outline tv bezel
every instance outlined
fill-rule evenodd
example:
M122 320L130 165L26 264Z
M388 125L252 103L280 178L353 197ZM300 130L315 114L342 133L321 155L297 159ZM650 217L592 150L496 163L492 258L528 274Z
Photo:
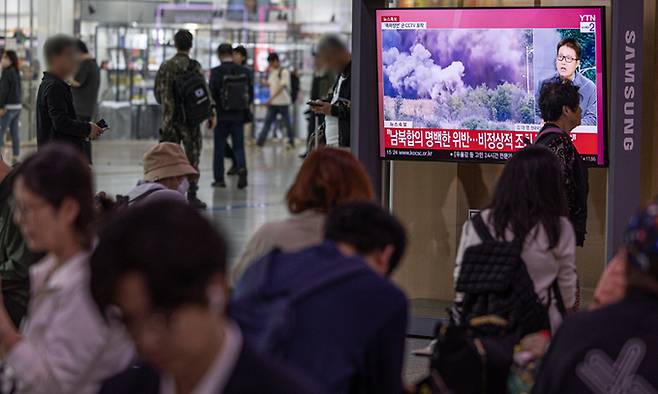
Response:
M390 8L384 7L379 7L375 8L375 25L377 29L381 29L381 25L377 16L379 11L391 11L426 10L430 11L453 10L507 10L530 9L598 9L601 13L601 19L605 22L601 24L601 47L603 63L601 73L603 78L602 89L603 107L602 105L604 123L603 124L603 151L598 154L603 156L603 163L584 161L585 166L593 168L609 168L609 149L608 145L609 139L608 94L607 56L606 17L606 6L547 6L535 7L531 6L497 7L488 7L409 7L405 8L395 7ZM381 160L386 161L409 161L459 163L496 164L505 164L508 160L480 159L463 159L419 158L415 156L408 156L397 158L388 158L384 155L378 154ZM382 104L380 101L384 98L379 96L379 86L381 82L378 77L377 82L378 118L377 130L378 129L379 150L381 153L383 141L382 135L383 113L379 110ZM377 51L375 64L376 66L375 71L378 76L381 57L381 43L378 39L376 45Z

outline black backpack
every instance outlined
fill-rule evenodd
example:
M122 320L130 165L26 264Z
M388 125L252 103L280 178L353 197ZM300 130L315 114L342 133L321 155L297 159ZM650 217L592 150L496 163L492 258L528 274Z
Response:
M456 315L459 324L472 324L473 321L492 316L505 319L508 332L514 334L520 339L526 335L551 328L547 307L551 305L551 293L555 293L558 308L562 314L565 308L556 282L554 282L549 294L548 306L544 306L534 290L534 285L529 275L525 264L521 257L522 242L517 240L510 242L495 240L480 214L472 219L473 226L483 243L469 247L465 252L459 276L455 287L456 291L464 294L463 302L455 308Z
M224 75L222 81L222 88L220 98L220 102L221 108L225 111L243 111L249 109L250 100L249 83L249 78L246 74L234 73Z
M290 86L289 91L292 103L296 101L300 91L300 79L296 71L290 71ZM281 79L282 75L283 68L282 67L279 71L279 79Z
M211 99L208 91L205 79L196 69L196 62L190 59L188 68L181 74L176 77L174 81L174 96L178 119L189 126L195 127L211 117L212 113Z

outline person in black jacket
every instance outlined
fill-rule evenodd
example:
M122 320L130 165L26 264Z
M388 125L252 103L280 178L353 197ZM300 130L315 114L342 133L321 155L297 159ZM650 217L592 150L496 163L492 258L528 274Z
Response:
M46 40L43 50L48 69L44 74L37 96L37 144L39 149L47 144L54 141L69 143L85 155L91 164L90 147L90 141L99 137L104 131L93 122L79 121L73 103L73 99L70 85L66 81L70 79L78 68L78 57L76 41L72 38L64 35L57 35Z
M544 359L533 389L534 394L583 393L658 393L658 303L658 199L647 206L630 220L623 247L618 255L626 273L627 288L625 297L621 301L590 311L573 315L566 320L553 339Z
M238 326L225 316L224 310L228 294L226 283L226 242L207 220L190 205L178 202L164 201L132 207L118 220L105 227L90 263L91 273L89 286L93 297L101 312L109 318L120 313L143 361L106 382L100 393L144 394L177 393L272 394L313 394L319 392L313 384L266 357L255 353L245 342Z
M218 55L221 62L220 66L212 68L209 85L211 93L217 106L217 125L214 131L215 139L214 161L213 165L214 175L213 187L226 187L224 176L224 163L226 140L230 135L233 146L233 150L238 177L238 190L247 187L247 173L244 144L244 126L248 119L249 106L253 100L253 89L252 80L247 69L233 62L233 47L227 43L223 43L218 48ZM235 86L242 86L248 90L248 96L244 97L231 99L227 95L236 93L228 90L226 83L231 83ZM230 108L236 104L243 104L236 107ZM241 103L234 103L230 101L241 101Z
M587 169L572 140L571 131L581 123L582 111L579 105L580 97L577 87L567 80L563 82L549 82L544 84L541 90L539 103L542 119L546 121L534 143L546 146L557 156L561 165L569 211L569 218L573 225L576 235L576 244L582 247L586 238L587 210L587 198L589 190Z
M310 107L313 112L325 115L325 136L327 146L349 147L351 143L350 128L351 98L351 55L345 43L338 37L330 35L322 38L318 45L318 55L331 71L335 72L337 76L331 91L328 101L314 101L314 105Z
M8 128L9 129L12 141L12 148L14 160L17 160L20 153L19 124L20 115L22 107L22 93L18 58L15 51L7 50L2 56L2 75L0 78L0 151L4 145L4 136Z

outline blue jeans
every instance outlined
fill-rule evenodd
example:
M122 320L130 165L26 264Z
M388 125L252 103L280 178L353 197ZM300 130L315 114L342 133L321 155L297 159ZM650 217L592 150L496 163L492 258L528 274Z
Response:
M264 145L272 125L276 119L278 114L281 114L284 124L287 129L288 137L290 145L294 145L294 137L293 130L291 122L290 114L288 105L270 105L268 108L263 127L258 137L257 144L261 146Z
M20 152L19 129L19 122L21 110L17 109L18 110L7 110L4 116L0 117L0 149L4 148L4 137L8 127L10 132L12 143L12 149L14 157L18 157Z
M223 180L225 172L224 163L227 136L231 136L235 158L235 166L240 170L246 169L246 162L244 146L244 124L240 122L233 122L219 121L214 132L214 147L213 168L214 180L217 181Z

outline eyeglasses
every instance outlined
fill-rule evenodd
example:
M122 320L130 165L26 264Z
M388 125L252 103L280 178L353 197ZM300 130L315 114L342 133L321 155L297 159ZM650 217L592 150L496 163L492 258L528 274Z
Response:
M557 60L560 61L564 61L567 63L571 63L576 60L581 60L578 58L574 58L570 56L565 56L559 55L558 57L557 55Z

